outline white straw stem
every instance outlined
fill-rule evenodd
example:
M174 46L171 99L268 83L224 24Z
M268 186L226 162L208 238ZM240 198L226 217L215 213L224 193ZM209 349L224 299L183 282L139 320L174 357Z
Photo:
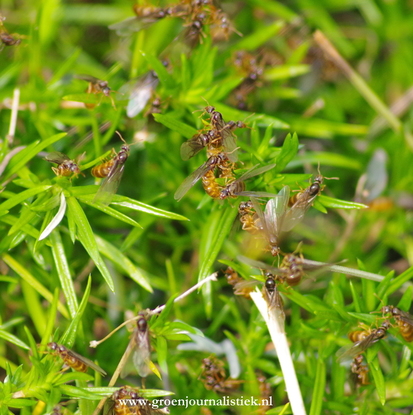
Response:
M331 265L321 262L304 259L304 263L313 266L322 266L324 270L329 270L333 272L336 272L350 275L375 281L381 282L385 277L380 275L360 270L341 266L337 265Z
M19 88L15 88L14 91L12 105L11 116L8 135L7 138L10 145L13 141L15 134L16 127L17 121L18 111L20 95L20 91Z
M279 324L278 319L274 317L273 313L269 312L268 304L264 299L261 292L257 290L258 291L251 292L250 295L267 325L269 333L277 353L283 375L290 404L294 415L307 415L302 397L291 355L287 339L283 327Z
M181 300L196 290L201 287L206 283L210 281L217 281L217 272L212 274L196 284L185 292L179 296L174 300L174 303ZM99 341L93 340L90 342L89 347L95 348L102 343L112 336L113 334L126 325L141 318L141 314L127 320L121 324L105 337ZM154 310L150 310L146 313L147 317L155 314L158 314L165 309L166 305L156 307Z
M132 347L128 347L122 357L110 381L108 386L114 386L124 365L125 365L128 358L132 351ZM175 299L174 302L180 301L181 300L208 282L217 280L217 273L210 274L211 275L199 282L182 294ZM93 341L90 343L90 347L96 347L108 338L114 333L122 327L129 323L142 317L139 315L135 317L126 321L119 326L103 339L99 341ZM99 403L92 415L98 415L101 410L106 402L107 398L105 396ZM159 314L165 307L165 305L156 308L148 314Z

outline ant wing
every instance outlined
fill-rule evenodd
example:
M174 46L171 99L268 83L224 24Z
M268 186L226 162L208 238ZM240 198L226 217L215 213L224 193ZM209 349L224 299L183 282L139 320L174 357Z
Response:
M262 292L264 298L268 305L268 309L269 317L276 320L280 328L284 333L285 320L285 316L283 304L283 301L277 287L275 287L273 292L268 291L264 285Z
M290 193L290 189L288 186L284 186L280 191L276 197L268 201L264 212L265 220L269 229L270 233L278 238L283 228L283 223L288 204Z
M258 164L257 164L250 169L237 179L239 181L244 181L252 177L254 177L261 174L266 172L272 169L276 166L276 164L272 164L258 168L257 169Z
M102 376L106 376L107 373L101 368L93 362L87 358L69 349L66 349L68 354L69 355L79 360L89 367L101 374Z
M369 347L381 339L377 337L376 332L372 332L372 333L362 340L358 341L351 345L344 346L336 352L337 360L341 362L351 361L352 359L363 352Z
M151 373L150 364L150 353L151 349L150 347L149 330L146 330L143 332L136 330L134 334L136 344L136 348L133 354L133 362L136 369L138 373L141 377L145 377Z
M413 316L407 312L403 311L399 309L398 308L398 313L400 320L409 325L413 326Z
M197 154L204 148L206 143L202 139L202 135L206 135L205 134L201 132L196 134L191 138L183 143L182 144L180 150L182 160L188 160Z
M55 151L57 152L51 152L47 154L44 158L44 160L45 160L52 163L61 164L66 161L70 161L70 158L65 154L61 152Z
M233 134L232 129L236 127L231 128L232 126L233 125L228 123L224 125L224 127L219 131L220 133L222 138L223 146L229 160L234 163L238 161L238 155L236 141L236 136Z
M262 284L262 281L254 280L244 280L238 282L233 286L234 294L244 296L247 288L248 292L249 292L253 291L254 287L260 284Z
M125 166L125 160L121 161L117 159L114 163L108 175L104 180L101 185L94 199L94 202L98 202L107 205L111 202L113 195L117 192L123 173Z
M153 17L148 17L140 18L142 17L133 16L117 23L115 23L109 26L109 30L115 30L117 35L122 36L129 36L134 32L138 32L150 26L160 19Z
M133 359L133 355L135 351L136 347L136 338L134 333L133 333L125 352L124 355L125 362L122 368L120 376L122 379L126 377L133 369L134 365Z
M192 173L184 180L175 193L174 198L175 200L180 201L192 186L194 186L197 181L209 171L213 169L215 165L209 161L211 160L209 159L204 163L196 170Z
M96 83L100 81L99 79L89 75L74 75L74 78L86 81L87 82Z
M238 196L253 197L257 198L261 197L270 198L277 197L277 195L272 193L259 191L242 191L235 194Z
M269 265L261 261L258 261L238 254L237 258L239 261L253 268L256 268L261 270L270 271L271 273L278 274L282 274L286 271Z
M316 195L308 197L302 197L298 199L288 211L285 216L285 219L283 224L282 231L288 232L299 223L303 218L305 214L311 206L313 201L317 197L317 193Z
M159 83L159 79L154 71L151 71L144 75L133 84L132 88L130 88L129 99L126 111L129 118L133 118L141 112L147 104Z

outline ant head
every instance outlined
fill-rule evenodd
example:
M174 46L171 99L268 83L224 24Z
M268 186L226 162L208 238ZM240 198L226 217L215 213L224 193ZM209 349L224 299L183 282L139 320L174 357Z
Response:
M54 351L56 351L58 348L58 344L54 342L51 342L47 344L47 347Z
M147 331L148 327L148 325L146 319L143 317L141 317L141 318L137 320L136 325L137 323L137 327L140 332L144 332Z

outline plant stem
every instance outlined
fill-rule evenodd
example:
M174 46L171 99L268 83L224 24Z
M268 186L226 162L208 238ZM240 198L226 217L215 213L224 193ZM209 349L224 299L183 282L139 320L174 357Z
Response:
M378 114L382 116L396 133L400 133L402 129L402 125L400 121L381 100L365 81L348 63L339 53L335 47L331 43L321 31L317 30L313 36L316 43L326 54L342 71L357 90Z
M174 302L178 302L196 290L201 287L206 283L210 281L217 281L217 273L210 274L211 275L199 282L182 294L175 299ZM121 328L128 324L142 317L138 315L127 320L121 324L105 337L99 341L93 340L90 343L88 347L95 348L109 338L116 332ZM147 314L149 316L156 314L158 314L163 311L166 306L167 305L157 306L154 310L150 310Z
M380 275L356 269L341 266L337 265L329 265L325 263L305 259L303 263L313 266L321 266L325 268L323 269L329 270L333 272L337 272L371 280L381 282L385 277Z
M17 121L18 111L20 95L20 91L18 87L14 89L12 105L11 118L9 127L9 131L7 137L10 146L12 144L15 134L16 127Z
M279 323L277 319L273 317L272 313L269 313L269 308L260 291L250 292L251 297L265 321L267 325L271 338L277 353L283 375L290 404L294 415L306 415L306 412L292 359L286 335L283 328Z
M132 348L128 346L119 363L108 385L108 387L114 386L128 358L132 351ZM211 275L199 282L182 294L175 299L174 302L180 301L181 300L199 288L207 282L217 280L217 273L211 274ZM119 329L129 323L136 320L142 317L139 315L135 317L126 321L119 326L103 339L99 341L94 341L90 342L90 347L96 347L103 342ZM92 415L98 415L100 411L103 407L107 399L105 396L99 403ZM149 314L159 314L165 307L165 305L162 305L149 312Z

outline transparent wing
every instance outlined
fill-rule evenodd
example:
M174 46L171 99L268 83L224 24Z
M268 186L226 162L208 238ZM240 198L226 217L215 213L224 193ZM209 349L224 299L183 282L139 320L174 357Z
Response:
M243 182L248 179L263 173L275 167L275 163L270 165L261 167L262 168L257 168L258 164L254 166L237 179L229 184L225 190L224 188L224 192L226 191L230 194L237 196L243 196L252 197L256 196L257 192L247 191L243 190L238 192L234 191L237 188L238 184ZM263 197L276 197L276 195L269 196L271 193L261 192ZM221 193L221 198L225 198L224 197ZM229 194L224 195L227 197Z
M234 294L237 295L244 295L246 289L250 289L251 291L255 288L254 287L260 284L262 284L262 281L254 280L245 280L238 282L233 286Z
M154 71L151 71L136 81L133 85L128 88L121 89L120 92L123 93L127 89L129 89L129 99L126 111L129 118L132 118L139 114L144 109L151 97L154 91L159 84L159 80L157 76Z
M305 214L311 206L314 200L318 194L311 197L305 189L303 193L294 204L288 211L285 216L283 225L282 226L282 231L288 232L299 223L303 218Z
M83 80L88 82L95 83L99 82L100 80L92 76L88 75L75 75L74 78Z
M122 161L116 159L107 177L103 181L93 201L99 203L106 205L110 204L113 196L116 193L122 178L126 160Z
M238 154L236 141L236 137L233 133L232 130L235 128L231 126L233 125L231 124L225 124L222 130L220 131L222 139L223 146L229 160L234 163L238 161Z
M252 197L258 198L261 197L270 198L277 197L277 194L269 193L270 192L254 191L243 191L236 193L237 196Z
M135 16L126 19L120 22L110 25L108 29L113 30L120 36L126 36L130 35L134 32L138 32L150 26L160 19L159 18L151 17L145 17L143 18Z
M268 305L268 311L270 318L274 318L277 322L282 332L284 332L285 322L285 314L283 305L283 301L279 292L276 286L273 292L267 290L264 285L262 292L264 298Z
M269 271L274 274L285 274L285 270L271 266L261 261L255 260L238 254L237 258L239 261L253 268Z
M61 164L66 161L70 161L70 158L65 154L61 152L50 152L52 153L48 153L44 158L44 160L45 160L52 163Z
M136 369L138 373L141 377L146 377L151 372L150 365L150 347L149 330L142 332L136 329L134 334L135 340L136 348L133 354L133 362Z
M186 178L179 187L176 192L174 196L175 200L180 201L190 188L203 176L209 171L213 169L216 166L210 162L211 159L209 159Z
M133 369L134 365L133 357L136 347L136 338L134 334L132 334L132 336L129 342L126 350L124 355L126 360L125 363L122 368L120 376L122 379L126 377Z
M399 309L398 311L400 320L412 326L413 326L413 316L407 312L403 311Z
M246 172L238 179L236 180L240 181L244 181L252 177L254 177L261 174L266 172L272 169L277 165L275 164L271 164L269 165L258 168L257 169L258 164L254 166Z
M93 362L90 360L69 349L66 349L68 354L77 359L81 361L89 367L101 374L102 376L106 376L107 373L101 368Z
M364 339L360 341L356 342L352 345L345 346L340 349L336 352L337 360L341 362L345 362L351 360L356 356L360 354L380 339L376 334L376 332L374 331Z
M272 235L275 235L277 240L282 230L282 226L287 208L290 194L290 189L288 186L284 186L277 195L279 197L271 199L267 203L264 213L265 219L268 227Z
M205 133L199 133L195 135L190 139L191 140L186 141L181 145L180 152L182 160L188 160L200 152L205 146L204 142L200 136Z
M268 223L267 218L264 214L264 213L257 199L251 197L251 201L253 205L255 211L259 219L259 224L260 228L264 233L269 243L270 242L276 242L277 238L274 239L274 235L271 232L271 230L270 223Z

